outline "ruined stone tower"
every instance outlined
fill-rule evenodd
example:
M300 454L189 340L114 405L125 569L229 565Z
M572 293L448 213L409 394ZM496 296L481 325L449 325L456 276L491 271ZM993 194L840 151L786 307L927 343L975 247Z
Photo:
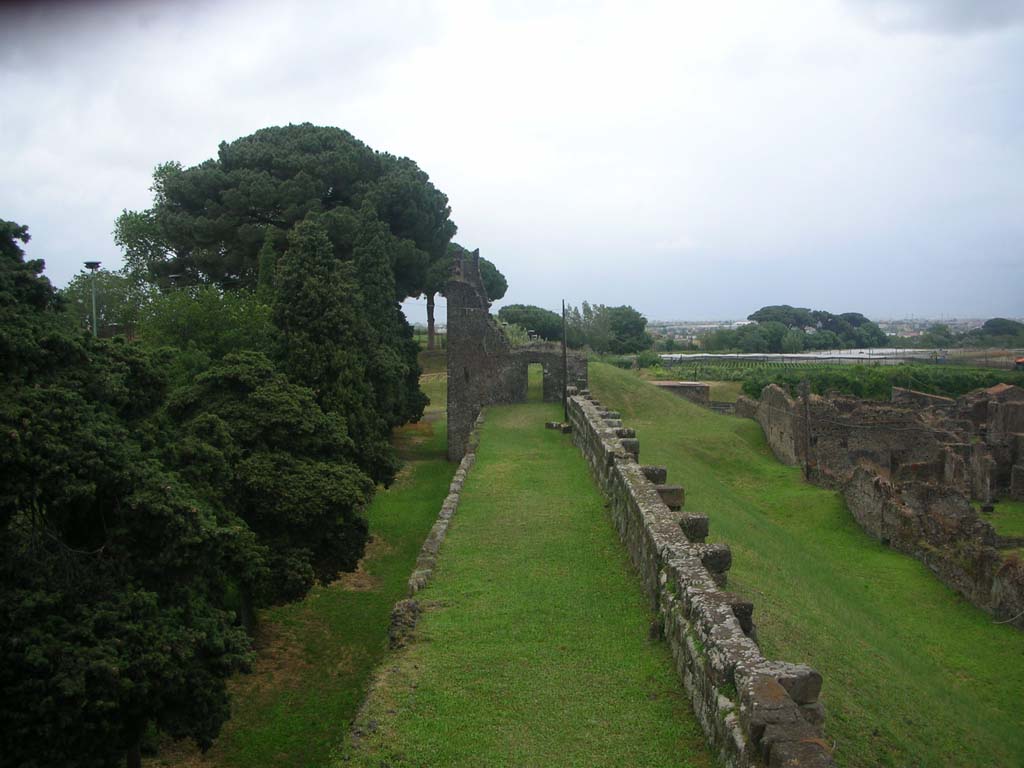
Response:
M528 368L531 363L540 363L543 369L543 399L548 402L560 402L565 384L561 344L537 343L513 348L489 312L490 306L479 271L479 250L456 257L446 289L447 307L447 360L448 382L447 421L448 458L453 461L461 460L473 424L482 407L490 404L524 402L527 396ZM571 350L568 355L568 383L585 388L587 379L586 357Z

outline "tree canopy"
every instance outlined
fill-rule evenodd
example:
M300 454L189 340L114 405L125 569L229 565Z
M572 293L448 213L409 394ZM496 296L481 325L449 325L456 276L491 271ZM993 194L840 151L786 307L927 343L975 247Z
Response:
M169 441L158 416L167 389L160 355L137 346L99 340L75 330L60 313L61 301L42 273L41 261L25 261L17 241L28 242L27 229L4 221L0 225L0 421L0 634L0 717L3 721L0 748L5 760L18 765L112 765L134 752L148 723L175 737L189 736L208 746L229 713L224 678L248 662L248 639L223 606L224 562L258 562L254 536L229 515L204 500L162 459L159 447Z
M646 319L636 310L629 306L608 307L600 304L592 305L584 300L579 308L567 307L567 345L573 347L581 347L585 345L599 353L631 354L650 348L653 342L652 337L646 331Z
M225 287L258 287L261 251L267 244L279 257L287 246L287 232L308 216L321 213L336 257L350 260L354 242L349 216L363 210L387 225L390 264L395 278L396 299L422 294L430 262L443 257L454 230L447 199L412 160L374 151L344 130L307 124L265 128L247 137L221 143L216 157L188 169L173 161L159 166L154 173L154 207L142 212L125 211L116 224L115 235L132 270L145 273L162 285L211 282Z
M392 428L421 418L426 399L419 387L418 347L398 302L427 291L431 268L447 260L454 230L446 200L413 161L373 151L344 131L305 124L266 129L220 147L216 157L189 169L171 161L155 169L150 209L120 214L113 236L126 255L124 271L79 275L60 293L42 275L43 263L24 259L28 228L0 220L0 614L0 762L24 765L138 765L141 736L149 727L208 747L230 712L225 679L248 664L257 607L294 600L356 566L368 540L364 510L378 484L392 481L399 465L389 439ZM99 330L135 328L135 340L92 338L91 297L95 280ZM481 262L482 276L493 299L503 295L508 284L492 263Z
M826 311L783 305L769 305L761 308L748 317L753 323L733 329L718 329L704 336L703 347L709 350L722 350L735 349L748 353L796 353L804 350L833 349L844 347L875 347L888 345L888 337L877 325L861 314L853 312L836 315Z
M497 316L502 322L519 326L538 335L541 339L552 341L562 340L562 319L560 315L552 311L534 305L512 304L503 307L498 311Z

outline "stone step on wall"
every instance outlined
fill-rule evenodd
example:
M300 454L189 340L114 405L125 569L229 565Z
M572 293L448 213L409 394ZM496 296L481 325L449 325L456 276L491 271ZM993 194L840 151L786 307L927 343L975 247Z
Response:
M635 436L621 437L620 415L600 407L585 391L569 396L569 415L574 443L580 448L609 503L612 519L660 619L660 632L670 645L678 671L695 712L721 765L741 767L762 765L813 768L834 765L821 729L824 714L818 699L823 680L811 667L766 659L757 646L752 603L724 589L732 555L726 545L705 543L710 523L706 515L669 509L657 487L667 485L666 468L639 465L639 441Z

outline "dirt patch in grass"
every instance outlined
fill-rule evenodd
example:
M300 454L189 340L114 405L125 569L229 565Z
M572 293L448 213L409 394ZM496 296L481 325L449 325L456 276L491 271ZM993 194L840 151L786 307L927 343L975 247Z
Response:
M367 572L366 567L367 562L388 554L393 550L382 537L374 536L366 547L364 556L359 562L355 571L342 574L336 583L337 588L350 591L368 591L379 589L382 583L382 579Z
M248 706L267 702L280 695L281 691L298 689L312 665L304 657L301 645L297 642L295 628L286 628L277 623L263 622L258 628L253 643L256 656L251 672L231 678L226 685L233 702L245 701ZM150 765L184 768L217 765L216 750L203 754L191 740L175 741L168 738L160 740L157 756L146 763ZM230 719L222 728L221 737L229 736L239 723Z

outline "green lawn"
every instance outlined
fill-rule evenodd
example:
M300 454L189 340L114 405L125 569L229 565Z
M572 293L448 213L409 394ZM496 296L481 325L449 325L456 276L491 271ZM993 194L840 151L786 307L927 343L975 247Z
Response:
M647 639L651 614L583 460L567 435L542 428L546 420L561 419L561 405L530 404L489 408L476 464L468 479L433 580L418 596L426 607L417 629L417 641L386 660L362 721L375 723L373 732L336 763L343 766L710 766L700 730L691 713L664 642Z
M710 515L712 540L729 542L734 555L729 587L753 599L761 643L768 656L813 665L825 676L826 734L836 745L836 760L843 766L1024 766L1024 632L994 622L939 582L923 565L870 539L852 520L839 494L803 483L800 471L774 460L755 421L716 415L650 385L628 372L600 364L590 365L591 389L605 406L621 412L627 426L637 428L643 462L667 465L670 480L686 487L686 508Z
M999 500L994 506L993 513L981 513L982 518L990 522L998 534L1007 537L1024 537L1024 501Z
M712 401L727 402L735 402L742 393L743 382L738 380L729 381L700 379L705 383L710 385L709 397ZM651 368L639 369L639 376L646 380L681 380L680 371L668 368Z
M263 612L258 658L254 672L232 680L233 715L212 749L204 756L186 744L164 746L159 756L148 761L151 766L224 766L252 768L325 766L341 742L364 696L372 670L385 655L390 612L395 602L405 596L406 585L420 547L439 511L455 467L445 459L444 381L426 378L423 389L433 399L425 420L396 432L395 444L407 464L389 490L379 490L367 512L372 538L362 570L326 588L316 588L304 601Z

